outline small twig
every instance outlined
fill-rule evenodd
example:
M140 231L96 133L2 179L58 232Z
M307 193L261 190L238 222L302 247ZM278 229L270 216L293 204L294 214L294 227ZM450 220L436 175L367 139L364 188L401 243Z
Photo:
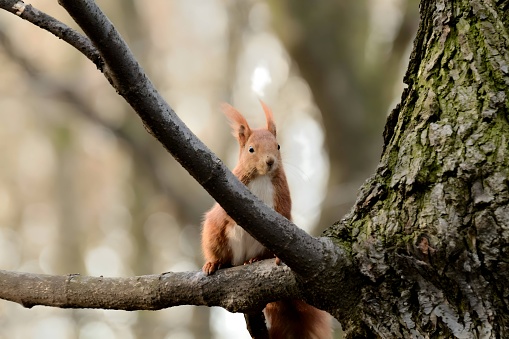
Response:
M41 28L49 32L68 43L79 51L92 61L101 72L103 71L104 63L100 55L89 39L51 16L41 11L29 4L25 4L22 0L0 0L0 7Z

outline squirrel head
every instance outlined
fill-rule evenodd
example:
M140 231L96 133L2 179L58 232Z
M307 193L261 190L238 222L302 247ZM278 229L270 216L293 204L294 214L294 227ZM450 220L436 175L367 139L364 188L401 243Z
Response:
M251 178L263 175L273 175L281 165L280 147L276 139L276 128L271 110L265 103L260 100L263 109L266 117L267 124L265 128L251 129L243 115L232 106L225 103L221 106L224 113L227 117L232 128L232 133L238 141L240 148L239 163L237 167L244 171L243 174Z

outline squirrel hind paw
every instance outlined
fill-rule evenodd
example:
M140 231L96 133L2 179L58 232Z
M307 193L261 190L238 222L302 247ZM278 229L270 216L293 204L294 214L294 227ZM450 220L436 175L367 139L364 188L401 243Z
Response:
M252 264L252 263L263 260L264 258L260 256L256 256L258 257L254 257L244 262L244 265Z
M220 266L218 262L208 262L203 265L202 270L207 276L212 274L219 269Z

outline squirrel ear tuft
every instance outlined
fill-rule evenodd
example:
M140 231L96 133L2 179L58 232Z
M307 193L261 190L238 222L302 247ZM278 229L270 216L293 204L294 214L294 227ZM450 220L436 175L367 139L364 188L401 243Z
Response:
M260 102L264 111L266 118L267 126L267 130L269 130L276 138L276 127L273 116L272 111L260 98L259 100Z
M232 128L232 133L237 139L242 149L244 147L251 134L251 130L246 120L241 113L237 111L234 107L227 103L221 104L221 109L228 119Z

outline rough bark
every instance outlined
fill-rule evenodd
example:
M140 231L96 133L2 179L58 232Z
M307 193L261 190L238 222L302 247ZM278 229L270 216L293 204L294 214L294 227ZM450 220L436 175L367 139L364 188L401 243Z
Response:
M262 310L268 299L274 300L301 297L300 287L288 266L276 266L270 259L248 266L242 266L227 270L221 270L211 276L207 276L201 272L169 272L157 275L150 275L125 278L91 277L74 274L59 276L4 271L0 270L0 298L16 302L28 308L39 305L67 308L94 308L124 310L157 310L178 305L219 306L233 312L250 312ZM266 276L272 276L271 283L266 280Z
M421 2L421 22L405 81L408 87L403 94L401 103L390 115L385 132L385 149L377 172L364 186L353 211L328 231L328 235L349 246L359 268L370 281L362 290L362 299L358 305L358 313L343 324L348 337L414 337L503 338L509 335L508 285L509 203L509 104L508 3L489 1L438 1Z

